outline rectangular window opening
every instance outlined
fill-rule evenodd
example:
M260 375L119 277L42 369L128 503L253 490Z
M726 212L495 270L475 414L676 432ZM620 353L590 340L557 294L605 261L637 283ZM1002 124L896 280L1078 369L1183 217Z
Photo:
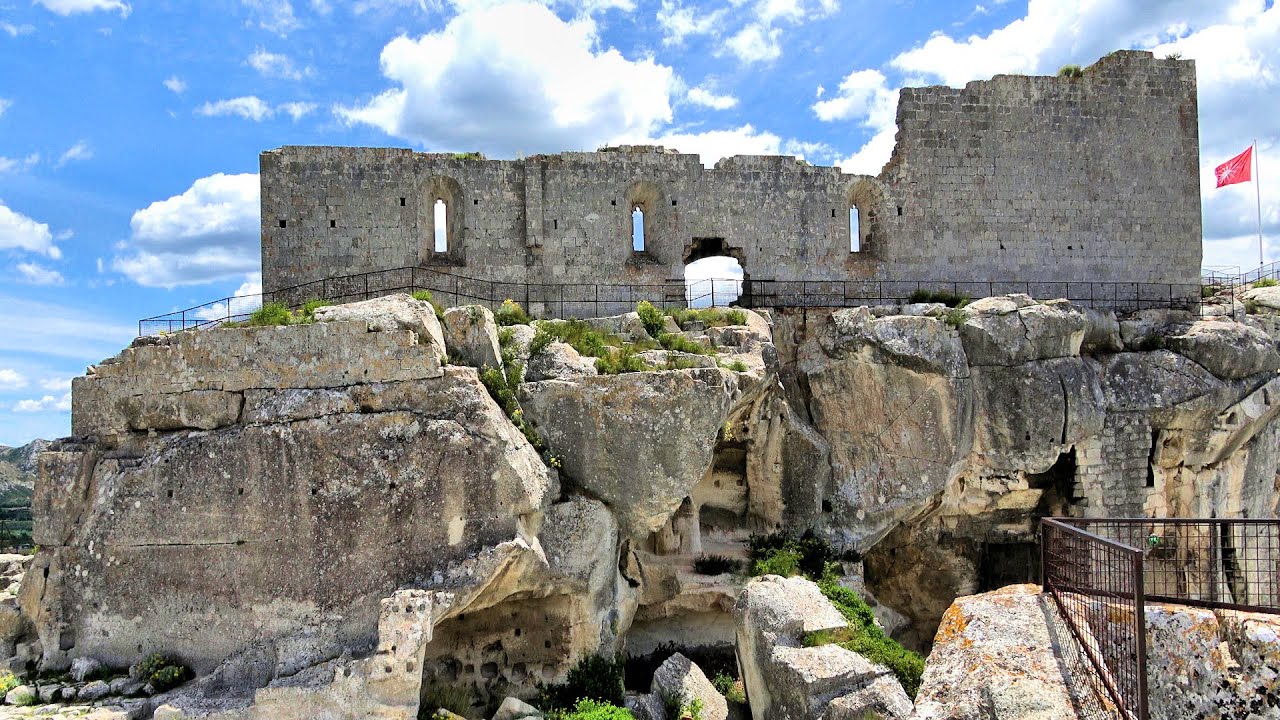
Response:
M406 206L406 198L404 197L400 197L399 200L399 205L402 207Z
M287 221L283 219L279 220L279 227L282 228L286 228L287 226Z
M849 209L850 252L857 253L861 251L860 211L856 206Z
M441 253L448 252L448 211L447 206L443 199L436 199L434 206L433 224L434 238L434 246L435 252Z
M336 228L336 220L331 219L329 222L329 227L332 228Z
M633 208L632 215L632 228L633 252L646 252L646 244L644 222L644 212L638 205Z

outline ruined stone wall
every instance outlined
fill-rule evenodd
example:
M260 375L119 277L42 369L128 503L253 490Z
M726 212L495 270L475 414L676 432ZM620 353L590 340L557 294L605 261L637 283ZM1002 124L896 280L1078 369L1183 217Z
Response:
M939 278L962 280L1076 280L1196 283L1201 261L1197 89L1193 61L1153 58L1149 52L1119 52L1102 58L1078 78L1001 76L960 89L937 87L903 89L899 103L897 147L881 178L894 190L899 208L883 221L889 241L874 247L887 275L908 279Z
M898 146L880 179L812 166L783 155L729 157L706 170L696 157L647 146L502 160L376 148L286 147L261 154L263 286L269 291L319 279L415 265L488 281L545 284L678 284L672 291L654 287L646 297L680 296L685 262L715 253L737 257L748 277L759 280L1086 281L1197 283L1201 252L1196 91L1193 63L1124 51L1102 59L1079 78L1001 76L960 90L937 87L903 90L898 113ZM449 251L434 250L434 205L439 198L448 206ZM646 251L632 251L631 212L638 204L645 212ZM859 212L860 249L851 252L849 208ZM1049 294L1084 296L1080 288Z

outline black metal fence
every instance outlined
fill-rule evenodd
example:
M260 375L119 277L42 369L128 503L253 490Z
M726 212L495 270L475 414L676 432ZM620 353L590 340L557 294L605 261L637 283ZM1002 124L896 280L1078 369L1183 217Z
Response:
M1134 720L1145 720L1147 712L1145 602L1152 601L1257 612L1280 613L1280 519L1071 519L1057 518L1042 521L1042 581L1108 695Z
M1122 712L1133 720L1147 720L1147 670L1142 551L1054 519L1045 519L1041 524L1042 584L1053 600L1073 636L1095 672L1094 677Z
M1063 298L1088 307L1124 312L1161 307L1198 308L1200 285L1156 283L891 281L869 280L827 281L800 281L708 279L688 284L680 281L646 284L522 283L475 279L437 269L413 266L328 278L260 294L223 298L139 321L139 335L206 327L245 319L265 303L280 303L295 309L312 300L348 302L399 292L431 291L434 299L446 305L479 304L494 309L508 299L520 304L536 317L597 317L630 311L642 300L666 309L736 304L750 308L829 307L908 303L918 292L942 292L975 298L1021 292L1040 299Z

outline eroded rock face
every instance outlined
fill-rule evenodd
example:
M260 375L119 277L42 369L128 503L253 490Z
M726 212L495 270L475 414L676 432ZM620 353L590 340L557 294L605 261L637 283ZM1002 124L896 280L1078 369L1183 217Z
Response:
M736 399L738 388L737 374L719 369L695 369L680 371L587 377L575 382L555 381L534 382L521 385L521 401L527 417L542 431L554 453L562 459L564 473L571 482L602 500L614 513L625 536L642 537L660 528L688 495L710 465L714 443Z
M803 720L820 717L855 717L870 712L885 718L908 718L912 704L889 670L837 645L802 646L805 633L848 627L846 620L812 582L805 579L766 576L750 580L740 595L734 611L737 633L737 656L753 718L757 720Z
M594 358L581 356L573 347L563 342L554 341L537 353L530 356L525 373L525 380L530 383L545 380L573 380L597 375Z
M1002 298L989 298L975 302L965 308L966 320L959 330L969 362L973 365L1013 365L1031 361L1079 355L1088 324L1084 312L1065 301L1052 301L1041 304L1032 303L1024 296L1010 296Z
M430 302L416 300L407 294L395 294L365 301L322 307L315 310L314 315L317 322L365 322L368 333L406 330L416 333L419 344L430 347L429 352L438 360L447 352L446 345L439 320Z
M1062 638L1056 637L1061 620L1050 621L1056 612L1047 596L1041 596L1038 586L1020 585L989 593L960 598L948 610L938 630L917 697L913 719L922 720L1076 720L1081 717L1111 717L1108 706L1086 684L1077 682L1065 669L1065 661L1056 650Z
M444 312L444 324L445 340L451 357L464 364L479 368L486 367L501 368L502 364L498 336L498 329L491 311L487 308L477 305L450 308Z

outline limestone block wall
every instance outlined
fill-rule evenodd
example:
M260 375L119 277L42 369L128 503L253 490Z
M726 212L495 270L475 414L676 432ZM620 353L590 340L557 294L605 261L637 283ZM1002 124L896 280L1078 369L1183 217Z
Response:
M685 263L714 253L737 257L749 279L763 280L1059 281L1197 283L1201 253L1196 84L1193 63L1127 51L1104 57L1078 78L1001 76L960 89L937 87L902 90L895 153L879 178L844 173L838 168L814 167L787 156L736 156L705 169L696 156L643 145L506 160L385 148L285 147L261 155L263 279L267 292L319 279L408 266L428 267L486 281L560 285L579 283L654 285L683 280ZM436 201L446 204L448 250L435 250ZM632 251L632 213L635 206L644 210L645 250ZM860 215L858 252L851 251L850 208Z

